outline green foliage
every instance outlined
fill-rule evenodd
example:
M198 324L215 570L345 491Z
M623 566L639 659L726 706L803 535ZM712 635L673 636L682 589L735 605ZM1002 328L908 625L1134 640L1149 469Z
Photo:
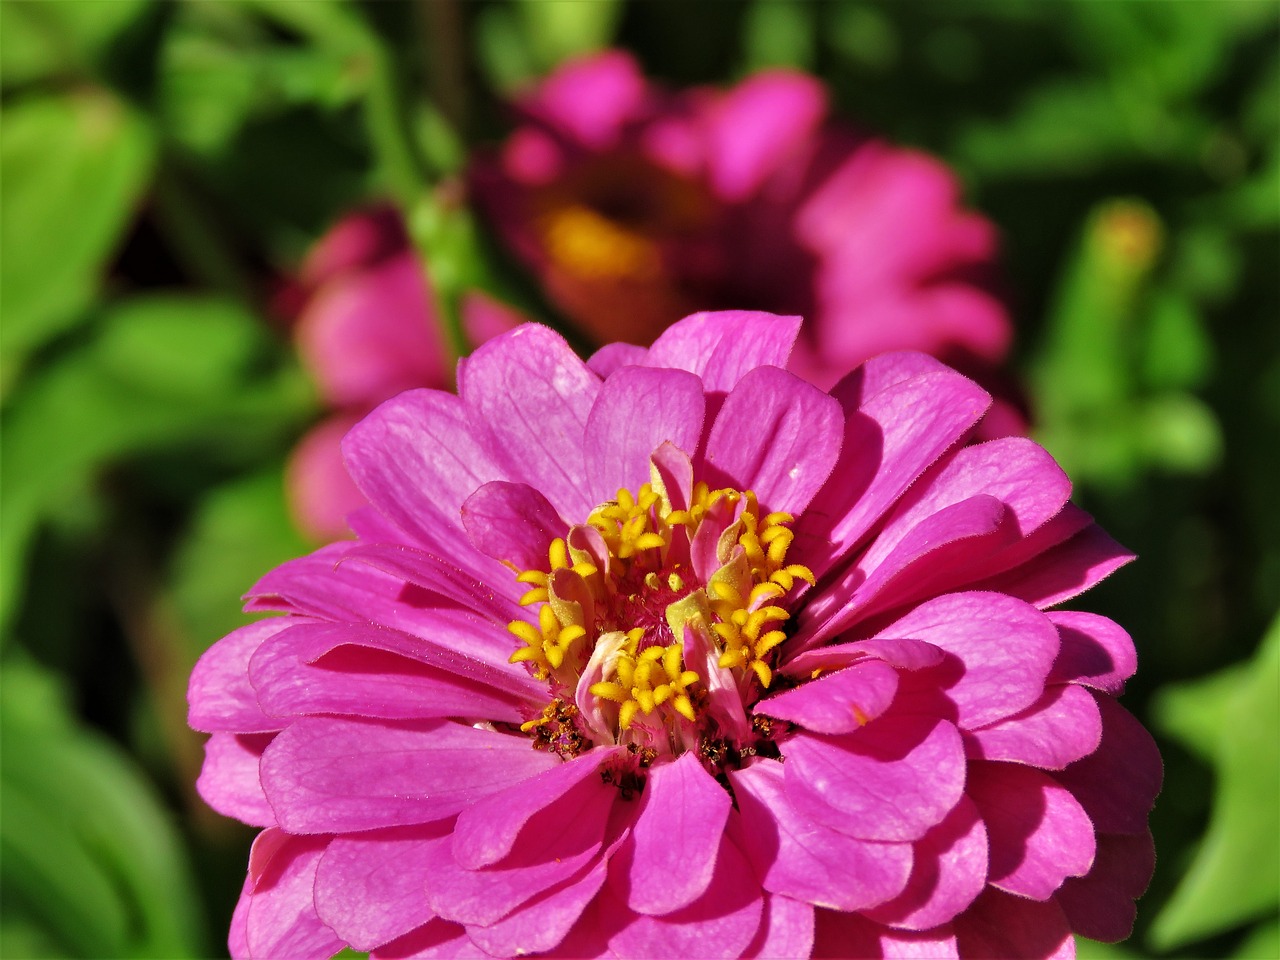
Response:
M179 833L150 786L118 747L75 723L59 681L24 661L8 658L0 682L0 726L3 756L1 784L5 814L0 821L0 875L5 893L5 914L0 924L0 951L6 956L53 957L198 957L207 953L205 924Z
M0 287L3 291L3 324L0 328L0 351L3 355L3 393L7 395L29 352L84 318L97 289L104 269L132 215L151 168L153 146L146 124L123 103L108 94L95 91L67 95L25 97L6 109L4 138L0 143L0 174L5 186L5 201L0 210L0 240L5 254L0 260Z
M1174 895L1159 914L1151 930L1151 942L1161 949L1179 947L1257 919L1275 916L1280 906L1280 803L1280 743L1275 736L1280 727L1280 621L1276 619L1252 661L1205 678L1165 688L1157 701L1155 716L1163 728L1214 768L1216 780L1212 817L1206 833ZM1257 936L1274 943L1274 919L1269 933L1260 929Z

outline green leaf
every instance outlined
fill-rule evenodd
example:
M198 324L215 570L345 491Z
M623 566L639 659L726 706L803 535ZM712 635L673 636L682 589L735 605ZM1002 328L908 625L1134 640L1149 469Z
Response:
M92 72L103 51L149 6L149 0L61 0L57 3L8 0L0 4L0 81L9 86L36 81L54 75Z
M31 724L25 713L11 709L12 695L28 683L47 686L51 681L32 665L10 660L5 666L0 715L4 816L0 821L0 873L3 877L7 915L11 904L18 903L25 930L18 933L31 946L59 944L61 956L193 957L204 954L204 931L190 870L170 816L118 747L72 725L64 711L54 720Z
M1280 621L1276 619L1252 661L1218 676L1165 688L1157 698L1155 715L1160 726L1202 754L1206 751L1217 775L1211 821L1206 835L1182 881L1153 924L1149 939L1158 949L1167 950L1230 930L1254 919L1274 915L1280 900L1280 795L1280 743L1275 735L1280 726ZM1189 724L1201 728L1188 735Z
M0 485L5 521L0 530L0 625L9 623L22 581L25 548L41 522L92 487L93 476L102 466L145 453L203 448L230 464L261 457L261 449L278 450L313 408L311 389L296 367L270 363L275 346L263 323L232 303L195 297L159 296L126 301L101 318L98 335L64 356L26 384L7 412L4 431L0 439Z
M516 0L515 5L540 71L548 70L563 60L601 49L611 43L623 6L616 0L598 0L588 3L571 0Z
M813 5L792 0L756 0L749 9L744 25L744 57L746 70L750 71L771 67L786 66L808 69L813 65L816 42L816 15L818 11Z
M151 167L153 145L147 126L122 103L102 91L87 90L60 97L30 97L6 106L4 137L0 142L0 177L4 184L4 202L0 209L0 287L3 291L3 322L0 335L5 395L28 353L84 316L104 268L132 216Z

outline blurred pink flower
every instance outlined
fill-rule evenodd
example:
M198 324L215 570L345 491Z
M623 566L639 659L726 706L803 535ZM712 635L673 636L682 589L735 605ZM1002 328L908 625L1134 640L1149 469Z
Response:
M320 541L350 535L344 518L366 502L341 463L340 440L347 430L380 402L414 387L451 388L454 358L441 325L425 266L410 244L398 212L389 207L376 207L347 215L320 240L306 258L298 278L279 299L283 311L291 315L293 336L301 359L331 414L300 441L288 464L287 483L291 508L299 527ZM473 346L521 322L513 312L477 292L463 298L463 329Z
M650 343L672 319L696 310L749 307L806 317L790 368L825 389L854 367L882 351L923 350L987 382L1010 348L1011 328L1005 308L992 291L997 241L991 223L961 207L957 180L942 162L829 121L825 90L814 77L786 70L762 71L725 92L701 87L674 94L646 81L629 53L611 51L566 64L517 102L521 122L498 153L476 162L471 179L476 199L506 244L539 275L550 299L596 342ZM1014 406L1000 413L1021 429Z
M346 945L381 958L439 956L1073 956L1073 931L1108 941L1125 937L1154 862L1146 820L1161 780L1161 763L1150 736L1114 699L1137 664L1129 636L1105 617L1055 609L1132 558L1068 500L1070 483L1044 449L1021 437L964 445L991 402L980 387L922 353L885 353L826 393L785 371L799 321L760 313L689 316L646 349L617 343L583 363L553 331L530 324L486 343L458 368L458 395L415 389L381 405L345 438L347 465L371 504L351 518L358 536L278 567L251 589L249 609L282 611L219 640L197 664L189 688L191 726L211 734L198 789L214 809L261 827L229 938L234 957L328 957Z

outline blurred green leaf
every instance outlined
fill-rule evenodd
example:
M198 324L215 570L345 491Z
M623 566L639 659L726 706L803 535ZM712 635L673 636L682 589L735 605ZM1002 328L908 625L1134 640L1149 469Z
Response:
M771 67L787 66L805 69L811 68L814 60L816 41L816 17L820 11L815 5L794 0L757 0L749 8L744 25L744 70L751 71Z
M101 273L133 215L149 173L153 150L147 125L119 101L102 91L87 90L60 97L28 97L6 107L4 136L0 144L0 178L4 186L4 202L0 210L0 240L5 254L0 261L0 288L3 292L3 323L0 334L5 395L28 353L84 316L85 309L96 292Z
M527 35L540 72L548 70L567 58L578 56L601 49L611 43L622 9L620 0L597 0L585 3L578 0L515 0L515 6Z
M1245 939L1233 955L1240 960L1256 960L1280 956L1280 919L1257 925Z
M0 872L5 892L6 915L15 902L22 925L5 933L7 946L22 945L48 956L195 957L205 953L203 924L192 879L176 830L155 796L121 751L113 744L71 726L64 705L56 718L30 723L31 717L10 705L24 700L21 689L28 684L47 688L51 680L33 665L10 659L5 663L0 711L4 816L0 823Z
M1165 951L1236 927L1248 921L1273 915L1280 903L1280 775L1280 743L1275 735L1280 726L1280 621L1275 620L1253 660L1217 676L1164 688L1156 701L1155 715L1160 726L1211 761L1217 777L1211 822L1199 850L1173 896L1155 920L1149 938L1156 947Z
M1212 344L1202 326L1199 315L1189 298L1161 290L1153 295L1148 312L1145 346L1139 359L1139 373L1144 384L1156 389L1194 388L1203 385L1212 367Z
M214 640L245 623L239 599L257 578L279 564L312 548L300 537L287 512L283 471L278 467L237 479L211 492L202 500L172 564L171 589L178 613L196 648L189 652L192 660Z
M262 322L234 304L195 297L159 296L123 302L100 319L97 335L30 380L8 409L0 449L0 489L3 493L5 522L0 531L0 624L8 624L21 580L25 547L41 520L90 487L94 473L105 465L127 457L174 447L189 450L202 444L233 463L251 455L255 444L278 446L310 411L313 401L309 385L295 367L262 366L276 348Z
M61 0L55 3L44 0L4 0L0 5L0 81L7 87L58 75L77 74L82 76L92 71L103 50L127 28L149 4L150 0Z

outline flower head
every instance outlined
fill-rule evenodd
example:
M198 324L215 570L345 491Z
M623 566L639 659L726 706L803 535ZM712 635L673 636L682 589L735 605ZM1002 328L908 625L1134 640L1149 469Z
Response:
M1068 956L1074 931L1106 940L1125 937L1152 865L1146 818L1160 783L1160 760L1148 735L1113 699L1135 667L1133 646L1119 626L1094 614L1053 610L1131 558L1068 499L1070 484L1045 451L1021 437L963 445L991 401L977 385L923 354L885 354L826 393L784 370L800 320L752 313L696 314L669 328L650 349L614 344L583 364L551 330L529 324L486 344L459 367L458 396L417 389L385 403L350 431L343 445L351 474L371 504L351 518L358 536L277 568L250 591L249 609L283 611L226 636L200 660L190 683L191 725L211 733L199 790L213 807L261 828L230 937L235 956L328 956L346 944L380 957L557 953L572 956Z
M348 535L344 517L366 502L341 465L340 441L350 427L382 401L411 387L447 388L452 385L453 362L424 265L411 246L399 215L393 208L377 206L353 213L340 220L310 251L295 282L287 287L278 303L290 317L293 335L302 362L331 413L301 440L290 461L288 479L291 508L301 528L322 541ZM518 323L505 308L475 292L463 300L465 334L476 345Z
M922 350L986 379L1008 351L1012 331L1005 309L992 292L997 239L991 223L961 207L955 176L935 158L862 134L828 119L825 90L814 77L790 70L766 70L723 92L700 87L673 94L645 80L630 54L614 50L567 63L517 102L521 122L497 155L477 161L471 178L477 199L502 238L540 277L551 299L595 340L649 344L672 319L697 310L744 306L807 318L790 362L791 369L825 389L868 358L889 350Z

